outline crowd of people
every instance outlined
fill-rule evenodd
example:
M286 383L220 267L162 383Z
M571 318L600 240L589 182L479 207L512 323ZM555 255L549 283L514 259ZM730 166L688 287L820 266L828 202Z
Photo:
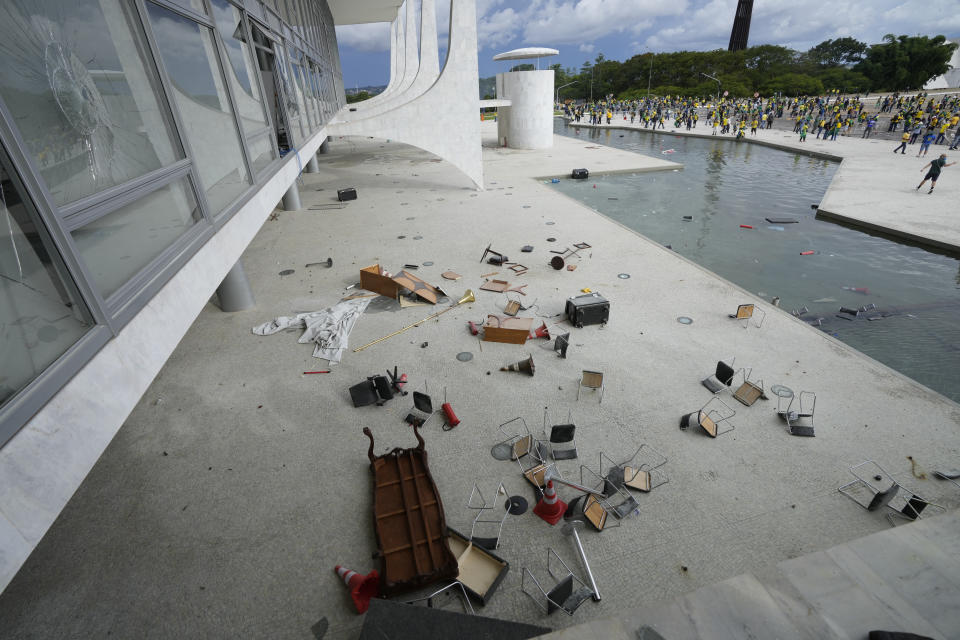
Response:
M869 138L881 130L881 118L885 119L886 133L902 132L899 145L892 152L905 155L908 147L919 143L917 157L925 157L932 146L945 145L951 150L960 148L960 94L946 94L936 97L923 92L907 95L896 93L869 100L865 97L834 95L807 97L769 97L704 99L676 96L654 96L632 100L619 100L611 97L580 103L569 102L557 105L570 120L598 125L627 122L656 130L665 128L694 130L700 122L705 122L712 135L735 134L737 139L747 135L756 136L759 130L772 129L777 119L789 124L803 143L812 131L818 139L836 141L838 137L858 135L862 138ZM931 193L941 169L955 163L946 164L946 154L941 154L923 168L932 182Z
M568 103L557 106L573 121L601 125L627 120L632 124L639 122L645 128L666 129L668 123L675 129L693 130L702 121L716 134L754 135L759 131L773 128L774 121L782 118L789 122L801 141L805 141L808 133L814 133L816 137L836 141L838 137L858 134L863 138L869 138L880 130L880 117L888 118L886 132L895 132L902 128L907 146L920 142L919 155L925 155L931 145L948 144L950 149L960 147L960 95L944 95L937 99L924 93L907 96L896 94L879 97L871 109L866 98L834 95L797 98L773 97L768 98L704 100L686 97L652 97L633 100L602 99L578 104ZM897 150L905 154L906 146L901 144Z

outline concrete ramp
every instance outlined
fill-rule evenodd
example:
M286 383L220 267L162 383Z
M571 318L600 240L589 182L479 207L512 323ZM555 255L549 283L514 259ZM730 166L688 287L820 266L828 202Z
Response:
M960 512L955 511L882 531L832 548L779 563L767 574L744 574L666 602L648 603L620 618L594 621L542 636L553 640L594 637L615 640L644 638L722 640L754 638L865 640L871 630L906 632L937 639L960 638ZM642 587L643 575L637 575L637 585Z

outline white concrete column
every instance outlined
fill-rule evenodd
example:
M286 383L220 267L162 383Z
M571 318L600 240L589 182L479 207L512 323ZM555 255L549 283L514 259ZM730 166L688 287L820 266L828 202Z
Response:
M550 69L535 71L517 71L498 74L496 79L498 96L512 101L510 107L500 107L498 115L498 136L500 143L514 149L544 149L553 147L553 101L554 71Z
M251 287L239 259L227 274L217 289L221 310L225 312L232 312L250 309L256 306Z
M282 200L282 208L286 211L294 211L302 208L297 182L295 180L283 195Z
M319 164L316 155L311 155L304 168L304 173L319 173Z
M403 42L404 33L402 23L402 6L390 27L390 79L386 88L381 93L366 100L345 106L338 115L347 118L351 108L356 110L369 108L382 102L394 94L401 81L403 70L404 47Z
M448 161L469 177L478 188L483 189L483 174L479 114L476 0L452 0L450 17L450 45L446 63L436 82L423 94L377 117L365 118L349 122L332 123L327 130L333 135L363 135L390 139L422 148Z

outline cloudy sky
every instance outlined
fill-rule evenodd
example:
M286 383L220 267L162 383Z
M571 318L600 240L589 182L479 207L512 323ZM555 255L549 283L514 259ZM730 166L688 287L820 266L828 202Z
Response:
M709 50L727 47L737 0L477 0L480 74L482 78L510 68L508 63L490 60L497 53L519 47L544 46L558 49L561 55L544 61L577 68L600 53L610 59L623 60L644 51ZM950 38L960 37L960 5L957 0L755 0L749 44L780 44L803 51L826 39L849 36L869 43L878 42L884 34L933 35L942 34ZM388 23L336 27L346 87L387 84L389 76ZM438 28L440 32L442 65L449 14L449 0L437 0Z

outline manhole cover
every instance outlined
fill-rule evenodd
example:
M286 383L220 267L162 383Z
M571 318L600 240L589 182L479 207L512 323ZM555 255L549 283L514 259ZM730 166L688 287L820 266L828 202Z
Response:
M287 269L279 272L279 274L281 277L289 275L295 273L295 270L291 269Z
M555 222L553 221L548 221L545 223L548 227L549 226L555 225Z
M555 242L556 240L556 238L555 237L551 237L546 239L547 242Z
M396 239L404 239L407 237L404 235L400 235L396 237L398 238Z
M528 508L528 502L524 497L517 495L508 498L505 504L506 510L512 515L520 515L526 512Z
M473 360L473 354L470 352L459 352L456 357L459 361L463 362L467 362Z
M513 451L513 445L509 443L498 443L491 448L491 454L495 459L503 461L511 460Z
M415 240L420 240L424 237L419 235L412 238Z
M433 266L434 262L430 261L426 261L422 263L424 267L425 266Z
M677 318L677 322L678 322L685 325L689 325L693 323L693 319L689 317L683 316Z
M406 220L414 220L415 218L415 216L410 216L412 217L407 217ZM403 204L408 204L406 203L400 203Z
M628 279L631 277L630 274L624 273L620 273L619 275L618 273L618 278L623 279Z

